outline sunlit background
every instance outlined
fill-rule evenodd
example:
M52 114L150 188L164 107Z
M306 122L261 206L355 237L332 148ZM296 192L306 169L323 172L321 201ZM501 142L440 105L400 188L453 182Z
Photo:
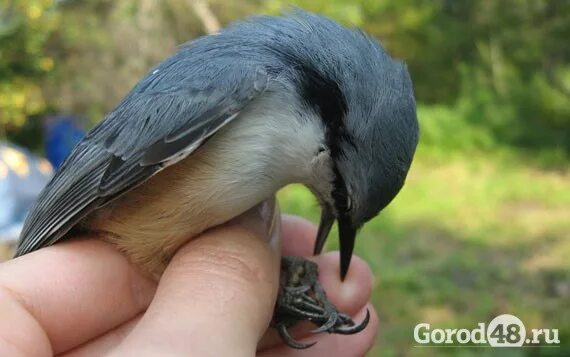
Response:
M570 355L570 225L570 1L475 0L467 1L443 0L306 0L292 1L270 0L212 1L186 0L67 0L0 0L0 209L6 236L15 229L23 213L8 214L13 207L6 202L24 197L42 185L41 175L49 175L49 165L41 156L58 165L62 155L84 131L98 122L150 68L173 52L178 45L249 15L261 13L278 14L288 3L329 16L345 24L358 26L377 37L393 56L405 60L414 79L422 139L407 184L392 205L360 232L355 252L369 262L376 277L373 300L381 319L380 335L371 355L477 355L498 352L487 349L421 349L413 347L413 326L424 321L439 327L472 328L504 312L516 315L530 328L559 328L565 348L509 350L510 355ZM289 187L280 193L283 210L318 220L317 205L309 192L300 187ZM338 246L332 233L328 248ZM27 189L23 195L9 185ZM5 244L0 254L8 255Z

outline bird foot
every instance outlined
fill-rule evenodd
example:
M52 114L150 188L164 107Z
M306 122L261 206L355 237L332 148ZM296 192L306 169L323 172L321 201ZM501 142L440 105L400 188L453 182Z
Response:
M328 300L325 292L318 280L318 265L301 257L283 257L282 259L280 287L273 320L273 325L285 343L291 347L298 349L303 349L313 346L315 342L306 344L297 341L290 336L288 329L299 322L306 320L311 322L317 326L311 333L320 333L324 332L342 334L353 334L362 331L367 325L369 321L369 311L361 323L356 325L349 316L338 312L335 306Z

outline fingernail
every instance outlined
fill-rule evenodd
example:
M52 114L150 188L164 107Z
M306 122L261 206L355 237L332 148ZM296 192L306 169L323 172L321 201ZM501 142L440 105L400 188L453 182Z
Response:
M244 213L234 220L235 222L252 231L259 236L266 238L272 249L278 251L280 248L280 222L281 224L279 207L275 197L273 197L260 203Z

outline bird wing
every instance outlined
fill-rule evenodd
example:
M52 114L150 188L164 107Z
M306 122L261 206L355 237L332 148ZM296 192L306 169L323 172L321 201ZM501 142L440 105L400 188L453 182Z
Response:
M146 180L165 167L185 158L198 148L204 141L237 116L239 111L265 90L268 81L266 72L254 64L223 57L208 61L193 59L187 48L154 68L75 148L43 191L26 219L17 249L16 257L57 242L78 222L89 213Z

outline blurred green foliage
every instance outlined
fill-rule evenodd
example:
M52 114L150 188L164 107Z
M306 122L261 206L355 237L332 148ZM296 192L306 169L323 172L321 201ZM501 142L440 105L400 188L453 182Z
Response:
M478 322L488 322L501 313L514 314L522 320L527 328L559 328L561 342L570 339L569 311L570 290L570 173L541 171L529 166L520 158L499 154L491 159L486 155L433 155L431 149L421 146L405 187L392 204L359 231L354 252L368 262L375 276L371 300L380 317L380 333L375 347L369 356L503 356L506 352L513 356L568 356L570 350L566 341L561 348L494 349L486 348L418 348L413 339L414 326L421 322L428 322L435 328L475 328ZM318 221L318 211L312 194L303 186L289 186L280 192L279 198L283 211L297 214ZM328 249L338 249L337 230L329 236Z
M408 183L393 204L361 231L355 251L369 262L377 279L372 298L382 320L378 346L372 355L493 354L480 349L444 350L412 348L413 325L423 320L444 327L469 327L503 313L515 313L530 327L560 328L563 342L570 338L568 307L570 296L569 238L570 196L570 2L553 0L398 0L209 0L209 7L221 25L257 13L277 14L292 5L332 17L347 25L357 25L373 35L396 57L406 61L414 80L422 137ZM177 45L206 32L202 17L194 10L194 0L0 0L0 134L26 145L39 148L40 116L50 111L74 113L88 118L94 124L113 107L149 68L174 51ZM284 210L318 220L317 206L309 192L299 187L287 187L280 195ZM531 349L539 354L569 355L562 349ZM337 246L332 232L329 248ZM517 350L512 355L523 355L529 351Z
M28 115L41 112L46 106L39 82L48 73L53 69L54 63L53 59L45 53L45 47L51 33L57 26L57 14L45 12L49 1L29 1L27 2L11 2L0 8L0 123L4 129L6 126L19 127L24 125Z
M545 163L558 165L567 161L570 150L570 77L570 2L550 0L455 1L451 0L353 0L254 0L232 1L213 0L208 3L222 24L256 13L278 13L296 6L332 17L347 25L355 25L376 36L393 55L406 61L414 79L423 131L423 143L441 149L486 151L504 145L536 153ZM204 27L192 7L192 0L126 0L118 2L109 0L1 0L0 7L0 124L2 131L14 131L25 125L29 115L51 110L80 113L89 117L95 122L120 99L148 68L170 54L177 45L204 33Z

